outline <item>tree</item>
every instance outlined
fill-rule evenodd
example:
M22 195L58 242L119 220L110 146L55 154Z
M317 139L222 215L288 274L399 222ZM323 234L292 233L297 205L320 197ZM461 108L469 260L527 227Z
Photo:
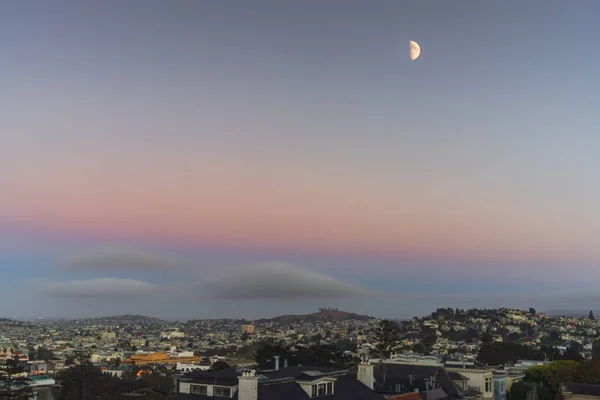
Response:
M344 357L343 352L337 345L314 345L316 346L304 347L300 347L295 355L299 363L304 366L317 366L326 367L347 368L351 363L353 359Z
M509 394L510 400L526 400L527 398L528 389L526 385L526 382L520 381L512 384Z
M389 358L392 352L394 352L399 347L399 327L395 322L388 320L381 320L375 331L375 340L376 342L375 347L381 358Z
M54 353L50 350L42 346L37 348L35 356L36 361L37 360L42 360L47 361L52 360L55 358Z
M411 348L414 353L416 353L421 354L425 352L425 348L424 348L423 344L419 343L415 343Z
M0 399L21 400L28 400L33 397L33 393L27 378L18 376L25 370L14 360L8 359L4 365L0 366Z
M485 334L482 334L480 339L483 345L489 344L492 343L492 335L488 333L483 333Z
M592 345L592 358L595 359L600 359L600 339L595 339Z
M29 360L35 360L36 358L36 351L33 345L28 345L28 356Z
M563 360L582 361L584 357L580 354L583 350L583 346L580 344L576 342L572 342L567 348L565 352L563 354L561 358Z
M431 349L435 344L437 341L437 336L434 334L429 334L424 336L421 340L422 346L427 350Z
M72 366L74 364L75 360L75 358L71 355L70 355L65 358L65 366Z
M590 310L588 317L590 320L594 320L595 318L592 310Z
M529 308L529 314L534 315L536 314L536 310L533 308Z
M56 379L61 388L58 398L64 400L85 400L98 399L103 400L114 399L122 393L146 388L154 386L160 386L161 384L152 383L145 374L140 380L136 377L126 376L119 378L108 375L102 374L100 369L88 362L66 369L62 370L56 375ZM164 377L161 378L160 374L147 374L150 376L155 376L151 379L162 380L167 379L173 382L172 378ZM171 390L166 385L165 390ZM169 384L165 381L162 386Z
M274 356L279 356L281 360L288 360L289 365L294 365L296 361L292 352L287 347L277 344L262 342L256 349L254 353L254 359L257 364L259 369L272 369L274 366Z
M244 343L249 339L249 335L248 332L244 331L243 333L242 331L241 338L242 342L244 342Z
M210 370L211 371L216 371L223 370L231 368L231 366L227 363L223 361L217 361L211 365Z

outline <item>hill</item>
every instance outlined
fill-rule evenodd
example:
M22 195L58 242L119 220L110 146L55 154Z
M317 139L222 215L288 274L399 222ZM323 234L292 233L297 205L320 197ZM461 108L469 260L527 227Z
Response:
M130 325L143 325L147 326L154 325L164 325L168 323L157 318L139 315L127 315L110 316L106 317L89 318L76 321L78 325L101 326Z
M330 310L326 309L315 313L300 315L284 315L268 319L262 319L255 322L260 323L275 322L282 323L309 321L341 321L348 320L367 321L375 318L369 316L346 312L338 310Z
M15 319L7 318L1 318L0 316L0 326L5 327L20 327L31 326L32 324L27 322Z
M590 310L576 309L553 309L546 312L545 314L550 317L557 317L559 316L577 318L588 317ZM600 316L600 310L593 310L594 315Z

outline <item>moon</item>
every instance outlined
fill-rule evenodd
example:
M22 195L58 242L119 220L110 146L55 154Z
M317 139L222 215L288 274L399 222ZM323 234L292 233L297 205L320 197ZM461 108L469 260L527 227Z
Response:
M418 43L414 41L409 41L410 57L411 60L415 60L419 57L420 53L420 47Z

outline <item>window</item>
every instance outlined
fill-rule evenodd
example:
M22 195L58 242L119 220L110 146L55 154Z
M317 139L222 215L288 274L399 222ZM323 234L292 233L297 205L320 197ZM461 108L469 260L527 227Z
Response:
M326 384L324 383L318 385L318 395L321 396L325 395L326 393Z
M213 396L216 397L227 397L227 398L231 397L231 389L228 387L214 387L213 390Z
M203 395L207 395L207 386L201 385L191 385L190 388L190 393L193 394Z
M311 397L315 397L333 394L333 382L326 382L328 383L314 384L311 387Z
M492 391L492 378L490 377L486 377L485 380L485 392L489 392Z

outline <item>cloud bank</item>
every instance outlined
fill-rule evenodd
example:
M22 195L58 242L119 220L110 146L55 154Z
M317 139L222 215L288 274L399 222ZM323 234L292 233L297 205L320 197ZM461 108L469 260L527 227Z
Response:
M142 271L155 271L166 270L181 266L180 262L170 259L148 252L130 248L118 247L106 247L83 252L75 255L67 259L66 266L72 269L85 270L99 270L99 269L112 271L119 270Z
M151 294L161 290L161 287L147 282L132 279L110 278L102 278L86 280L74 280L62 282L47 282L42 284L42 290L54 297L81 298L103 298L126 297L133 297Z
M370 297L378 293L360 287L349 284L325 275L281 264L272 264L257 268L243 271L231 276L208 281L196 286L196 293L205 298L239 300L296 299L332 299Z

